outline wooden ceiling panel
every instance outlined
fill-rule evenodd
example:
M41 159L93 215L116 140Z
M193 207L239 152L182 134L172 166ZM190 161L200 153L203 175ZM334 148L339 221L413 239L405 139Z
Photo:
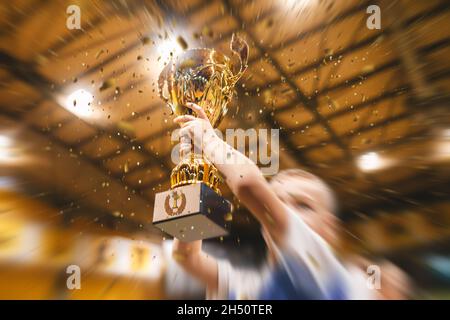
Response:
M301 105L297 105L291 109L277 113L275 116L275 118L279 124L285 128L290 129L298 127L311 122L314 120L314 116L311 112Z
M374 126L387 119L398 116L398 115L408 113L408 106L405 106L405 98L401 96L391 100L383 101L379 103L354 112L350 112L338 117L332 119L330 123L334 131L339 135L343 135L347 133L357 132L361 128Z
M320 34L314 34L292 44L282 47L282 49L278 51L273 54L275 60L276 60L286 73L292 74L297 72L306 66L317 62L319 57L324 54L324 50L321 51L320 46L320 42L321 38Z
M169 128L173 125L173 117L170 117L170 110L165 105L160 108L155 108L154 111L147 115L139 118L130 122L132 132L137 139L144 139L151 135L159 133ZM159 138L155 135L155 139Z
M388 92L400 87L402 83L402 78L398 76L400 75L399 69L389 69L381 73L372 76L365 79L362 76L358 82L342 87L340 87L332 91L325 91L319 98L319 112L323 115L330 115L336 112L341 112L344 110L352 111L352 107L367 103L381 96L386 92ZM345 83L347 81L342 78L341 82Z
M144 56L146 48L143 45L137 32L122 39L115 39L91 49L81 51L77 50L71 54L60 59L57 57L41 64L39 70L43 75L61 85L70 85L79 81L85 85L91 85L93 80L96 87L100 88L102 79L106 80L110 77L119 76L122 72L119 70L130 71L122 67L138 62L138 56Z
M315 68L314 69L302 73L298 76L294 78L295 83L302 92L309 98L313 97L317 93L319 88L318 87L320 79L319 72L322 72Z
M450 31L448 27L448 7L447 10L441 10L437 15L427 19L423 19L414 24L408 29L408 33L409 41L417 48L429 45L433 43L443 39L450 38Z
M214 33L214 29L209 28L209 25L205 25L205 21L209 21L215 17L220 17L224 16L224 7L221 1L213 0L214 1L209 1L198 10L192 14L189 18L189 28L194 32L201 34L203 33L206 37L211 36L210 32L213 31L212 36L215 38L221 35Z
M24 120L24 124L43 132L50 141L61 141L74 157L83 157L127 190L143 190L142 199L151 204L155 192L168 187L168 176L172 167L170 133L176 128L170 111L157 96L156 80L168 57L168 53L162 53L162 45L182 37L189 47L213 47L231 57L230 42L232 33L236 32L248 41L250 48L250 64L246 74L236 87L238 94L220 128L282 128L283 136L281 155L283 167L295 167L301 164L330 181L335 181L339 193L348 186L358 192L374 190L380 186L368 182L355 171L355 158L363 152L388 149L411 144L407 137L419 131L408 110L414 111L411 98L414 92L409 75L405 69L405 54L399 55L397 31L387 24L390 8L382 8L382 30L368 30L365 25L367 1L297 1L243 0L133 1L82 1L83 31L70 31L65 26L65 3L35 0L17 0L14 4L2 3L0 13L2 61L15 61L6 71L0 70L0 97L4 113ZM427 81L442 97L450 90L448 48L450 35L448 6L437 0L423 1L401 0L400 4L405 8L401 14L408 20L400 34L407 37L420 61L424 64ZM94 97L95 116L79 119L65 104L66 96L78 89L88 90ZM405 177L400 174L378 182L382 185Z
M448 59L448 48L450 45L450 41L448 45L438 50L432 52L426 56L427 68L427 74L431 75L432 74L433 74L447 70L450 70L450 59Z
M198 8L199 6L203 6L204 4L203 0L189 0L181 1L171 0L167 0L167 5L172 9L176 11L181 14L183 14L187 12L188 11Z
M402 3L402 14L405 20L406 19L410 19L418 16L418 13L428 12L433 10L435 8L442 5L445 1L444 2L439 0L421 1L409 0L403 0Z
M255 16L255 11L260 12L263 10L271 10L273 13L272 24L265 21L259 21L255 26L251 28L251 32L267 47L271 45L274 46L282 44L286 40L317 27L325 21L328 21L334 18L344 11L354 6L358 2L352 0L341 4L338 6L332 1L323 2L319 4L318 2L310 2L298 3L286 1L282 2L281 1L267 2L269 4L264 4L264 2L255 2L255 6L261 5L266 7L265 9L261 8L253 9L253 13L248 14L245 7L240 14L248 20ZM302 19L297 18L301 15ZM252 4L247 7L251 8Z
M307 152L306 154L308 158L311 162L316 164L319 163L329 163L336 160L336 159L340 159L344 157L344 154L341 148L334 144L328 144L322 147L316 148L315 148Z
M77 118L69 122L54 129L52 133L65 142L70 145L76 143L89 137L94 137L97 131L91 126L85 122Z
M114 173L119 174L123 173L124 175L130 170L143 164L145 160L145 156L141 153L137 151L129 151L119 155L113 158L108 159L105 163L105 167L109 170Z
M139 190L142 186L148 185L153 182L159 180L168 174L162 170L157 166L151 166L153 167L144 168L134 172L126 176L125 180L133 186Z
M23 107L28 107L32 105L41 98L41 93L33 87L21 81L15 80L7 84L3 87L0 87L0 94L2 107L15 110L19 110Z
M266 89L261 92L261 97L263 102L268 106L274 107L275 109L279 107L284 106L294 101L296 97L294 91L287 83L281 83L283 84L276 85Z
M280 79L280 76L278 72L271 63L264 59L259 59L250 65L250 66L246 72L248 75L252 75L254 82L257 82L252 87L264 84L265 83L274 81L276 79Z
M329 135L327 131L320 125L313 125L313 126L303 129L292 131L292 134L289 135L295 146L300 149L309 145L311 145L321 141L329 139Z
M403 119L405 120L394 121L389 125L382 127L378 127L358 134L353 137L348 145L353 150L357 153L358 152L381 145L388 145L393 142L397 141L407 134L413 132L414 128L411 125L411 121L407 119Z
M434 81L433 84L440 90L444 92L446 92L450 90L450 77L446 76L448 77L444 78Z
M239 28L238 23L237 23L235 18L229 15L224 15L220 14L214 22L209 25L210 32L212 32L213 38L215 33L216 37L221 37L222 35L230 33ZM205 30L201 30L204 31L205 33Z
M55 127L60 123L63 123L72 119L73 119L73 114L68 111L64 108L62 108L57 104L52 101L46 100L41 103L35 108L29 111L25 116L26 121L35 125L42 128Z
M82 146L81 150L85 154L91 158L103 158L105 155L116 154L120 151L123 146L123 143L115 137L108 134L104 134L97 137Z
M321 36L320 46L322 50L321 55L332 55L336 52L341 51L350 46L362 38L366 37L371 32L366 27L367 14L364 12L358 12L358 13L350 16L325 29L320 36Z

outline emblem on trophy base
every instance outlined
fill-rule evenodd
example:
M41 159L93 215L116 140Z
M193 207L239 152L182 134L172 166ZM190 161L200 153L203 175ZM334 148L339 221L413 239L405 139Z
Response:
M192 241L202 239L212 238L227 235L230 222L227 221L227 215L231 209L231 203L203 183L197 183L184 186L156 194L153 222L154 225L163 231L183 241Z

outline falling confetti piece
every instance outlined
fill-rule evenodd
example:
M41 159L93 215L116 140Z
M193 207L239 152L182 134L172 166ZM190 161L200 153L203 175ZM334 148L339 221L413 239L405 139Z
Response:
M186 50L188 47L188 45L186 41L183 37L179 36L177 38L177 42L183 50Z
M212 38L214 34L212 30L209 27L205 26L202 29L202 35L205 36Z
M103 83L99 89L99 91L103 91L115 86L116 81L115 80L115 79L110 78L103 82Z
M134 135L135 131L135 129L133 125L129 122L125 121L119 121L117 125L117 126L119 129L119 130L128 135Z
M99 50L96 54L95 58L97 59L105 52L102 48L101 50Z
M368 65L367 65L363 67L361 71L363 72L361 73L368 73L372 72L375 68L376 67L372 64Z
M115 211L111 214L115 217L119 217L120 216L120 212L119 211Z

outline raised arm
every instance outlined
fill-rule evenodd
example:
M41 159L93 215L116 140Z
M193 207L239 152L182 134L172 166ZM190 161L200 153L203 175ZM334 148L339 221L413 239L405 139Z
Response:
M205 284L209 290L216 291L218 284L218 265L216 260L201 250L202 245L202 241L200 240L192 242L183 242L177 239L174 239L172 253L173 257L183 268L187 272Z
M287 217L284 206L280 200L271 189L268 183L263 176L256 164L222 140L214 131L205 113L202 108L195 104L188 104L188 107L192 109L196 114L198 118L188 115L180 116L175 119L175 122L181 125L180 135L190 137L196 145L201 147L207 158L212 161L222 174L231 190L237 197L251 212L256 218L268 231L275 242L281 241L281 238L287 228Z

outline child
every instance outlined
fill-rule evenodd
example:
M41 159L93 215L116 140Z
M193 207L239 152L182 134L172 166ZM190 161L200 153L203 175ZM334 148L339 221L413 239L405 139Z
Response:
M232 299L346 299L357 298L350 293L369 289L354 290L355 283L360 286L361 281L355 281L336 257L327 242L336 241L337 220L333 213L335 206L334 198L329 188L318 177L301 170L290 170L284 171L275 176L270 183L265 180L259 169L253 162L227 144L216 135L203 109L196 104L188 104L198 117L187 115L177 117L174 121L181 126L180 134L184 139L189 138L220 171L231 190L259 221L269 252L267 262L260 270L240 270L231 266L228 261L218 260L201 251L201 241L186 243L174 239L173 255L184 269L207 285L207 298ZM181 152L188 152L191 148L189 143L181 146Z

